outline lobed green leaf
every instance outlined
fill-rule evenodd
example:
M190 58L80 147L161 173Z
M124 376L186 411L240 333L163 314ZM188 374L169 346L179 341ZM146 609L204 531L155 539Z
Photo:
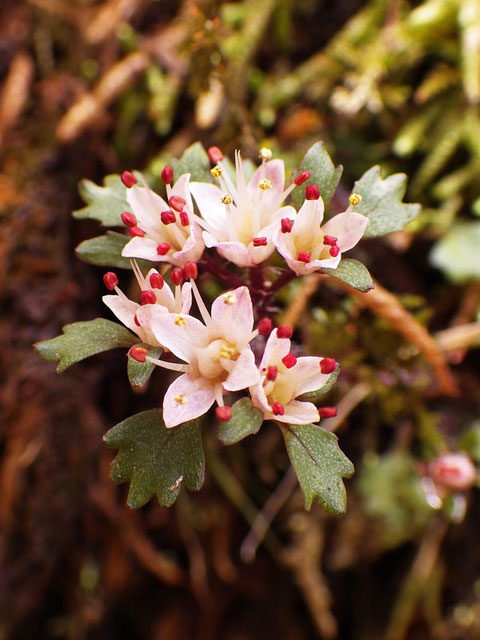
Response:
M232 416L230 420L226 422L220 422L220 427L218 436L222 443L226 445L234 444L240 441L249 435L257 433L263 421L263 412L254 406L250 398L244 397L237 401L232 407Z
M87 263L99 266L120 268L125 269L131 269L130 259L122 256L121 253L124 247L130 239L129 236L115 232L107 231L107 233L101 236L86 240L80 243L75 250L78 257ZM148 267L149 263L144 260L136 260L141 267Z
M119 175L113 174L104 178L104 185L102 186L96 184L90 180L86 179L81 180L79 184L79 192L83 200L87 203L86 207L73 212L73 216L78 219L93 219L97 220L104 226L124 226L120 216L125 211L130 211L126 194L127 190ZM138 179L140 174L136 174Z
M63 334L49 340L36 343L34 348L38 355L47 360L58 360L57 372L60 373L72 365L95 354L119 347L130 348L138 339L137 337L121 325L106 319L98 318L91 321L76 322L63 327Z
M305 498L305 508L310 511L313 499L317 499L328 512L338 515L344 513L346 508L346 490L342 478L352 476L355 467L340 449L335 435L316 425L288 425L282 429L288 454L296 473Z
M353 287L363 292L367 292L375 287L371 276L365 265L357 260L351 259L342 259L337 268L333 269L328 268L322 269L322 272L340 280Z
M131 357L130 353L128 354L127 371L129 381L132 387L137 388L143 387L148 381L156 365L147 361L141 362ZM159 358L162 351L162 347L153 347L150 345L143 343L139 343L133 346L141 347L147 349L149 353L148 355L154 358Z
M162 506L171 506L175 501L183 484L191 491L197 491L203 486L205 469L205 460L199 424L197 420L168 429L164 426L161 409L153 409L135 415L123 421L108 431L103 440L108 446L119 450L111 468L111 478L115 483L131 482L127 502L131 508L138 508L145 505L155 494Z
M196 142L186 149L181 158L173 162L174 177L175 181L182 175L186 173L190 173L190 180L197 182L213 182L213 178L210 172L210 161L207 153L203 146L200 142Z
M370 222L363 237L377 237L402 229L419 215L421 208L420 204L407 204L402 202L406 189L406 182L407 178L405 174L397 173L382 179L380 166L374 166L365 173L354 185L354 192L362 195L362 201L355 207L355 211L369 218Z
M293 202L296 208L300 208L304 201L305 197L305 189L307 185L317 183L321 195L326 207L335 193L343 171L342 165L335 167L327 151L323 142L317 142L307 151L300 165L299 173L304 170L309 170L311 175L309 179L302 185L294 189L292 195Z

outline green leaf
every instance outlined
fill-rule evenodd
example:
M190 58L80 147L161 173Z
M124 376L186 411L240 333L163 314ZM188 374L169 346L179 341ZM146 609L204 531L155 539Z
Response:
M401 202L406 190L406 175L399 173L390 176L384 179L381 178L381 169L378 165L370 169L355 183L353 191L362 196L362 201L355 207L355 211L368 217L370 221L363 237L372 237L381 236L402 229L418 216L421 208L420 204L406 204Z
M429 257L430 263L444 272L451 281L459 284L472 278L480 278L480 262L479 258L480 236L480 221L455 223L441 240L434 245Z
M73 216L78 219L85 219L85 218L98 220L103 226L124 226L120 217L123 212L129 210L126 194L126 188L119 175L115 174L104 177L104 186L100 186L87 179L82 180L79 185L79 192L83 200L87 203L86 207L73 212ZM139 174L136 174L138 179Z
M123 326L109 320L98 318L91 321L76 322L63 327L63 334L49 340L36 343L33 348L41 357L47 360L58 360L57 372L60 373L72 365L95 354L119 347L129 348L139 339Z
M328 268L322 269L322 272L334 277L363 292L367 292L374 288L373 280L368 270L363 263L353 259L342 259L337 268L335 269Z
M232 407L232 416L229 421L220 423L219 438L223 444L228 445L234 444L240 441L249 435L257 433L263 421L263 412L256 407L254 407L250 398L244 397L237 401Z
M131 508L138 508L145 505L155 494L163 507L174 504L183 483L191 491L198 491L204 483L205 461L198 421L193 421L168 429L164 426L161 409L153 409L135 415L119 423L105 434L104 441L108 446L119 450L111 468L111 479L116 483L131 482L127 502Z
M156 365L148 361L140 362L131 357L129 352L128 359L127 372L130 383L132 387L143 387L148 381ZM159 358L162 351L161 347L153 347L150 345L144 343L140 343L135 345L146 349L150 352L148 355L154 358Z
M292 196L294 204L297 209L303 204L305 197L305 189L306 185L315 183L319 186L320 193L325 204L327 206L335 192L343 171L342 165L335 167L325 147L323 142L317 142L307 151L300 165L299 173L304 170L309 170L311 174L309 179L302 185L294 189Z
M78 257L88 263L100 266L113 267L127 269L131 269L130 259L121 256L121 252L126 244L131 239L127 235L109 231L101 236L86 240L79 244L75 250ZM149 263L144 260L136 260L141 267L148 267Z
M297 398L299 399L297 400L304 401L314 402L329 391L335 384L337 379L340 372L340 367L341 366L337 365L334 371L330 375L327 380L324 386L317 390L303 394Z
M285 442L288 454L296 473L305 498L305 509L310 510L313 499L317 499L328 512L338 515L344 513L346 506L346 493L342 478L351 476L354 471L353 465L338 446L338 440L335 435L316 425L302 425L282 425Z
M210 172L210 161L207 153L200 142L197 142L188 147L180 159L173 162L174 177L175 181L182 175L186 173L191 173L190 180L197 182L213 182L213 178Z

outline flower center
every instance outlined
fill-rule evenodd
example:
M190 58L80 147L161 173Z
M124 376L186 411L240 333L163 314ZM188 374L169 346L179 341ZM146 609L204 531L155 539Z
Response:
M198 347L195 354L196 358L196 364L201 376L210 380L215 380L222 383L228 375L229 371L228 365L229 361L234 361L238 358L239 354L236 346L222 339L215 339L205 347Z

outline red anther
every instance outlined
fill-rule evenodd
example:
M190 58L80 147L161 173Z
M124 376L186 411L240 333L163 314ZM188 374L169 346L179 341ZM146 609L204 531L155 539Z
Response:
M260 335L267 335L271 333L273 326L272 320L269 318L265 317L260 320L258 324L258 331Z
M133 227L137 225L137 220L135 216L135 215L130 212L123 212L121 215L122 222L128 227Z
M291 232L293 225L293 221L287 218L283 218L282 220L281 218L281 229L282 233L287 233Z
M325 235L323 239L323 244L332 246L336 245L337 241L337 237L328 235Z
M179 213L180 223L181 221L182 226L186 227L187 226L190 224L188 214L184 211L183 211Z
M277 367L275 366L268 366L267 370L266 377L269 381L275 381L277 377L278 371Z
M173 269L171 273L171 277L172 283L176 286L180 285L183 282L184 278L184 274L182 269L178 267L177 267Z
M178 212L182 211L186 203L186 201L183 197L176 195L172 195L169 200L169 206L173 209L174 209Z
M262 246L266 246L268 242L267 238L265 237L255 237L252 242L254 247Z
M193 279L195 280L198 276L198 268L196 263L192 262L187 262L184 267L183 273L185 278L188 279Z
M282 361L286 368L289 369L296 365L297 361L296 357L293 354L289 353L283 359L282 357Z
M340 247L339 249L338 245L335 245L330 248L329 252L332 257L337 257L340 252Z
M307 170L303 170L294 180L295 185L298 186L302 185L310 176L310 172Z
M175 223L176 219L174 212L170 210L167 210L161 213L161 220L163 224L167 225L171 223Z
M107 289L112 290L118 285L118 280L117 275L113 272L108 272L104 274L103 279L105 285Z
M161 177L162 181L165 185L169 185L171 182L173 178L173 171L172 167L168 166L165 166L161 173Z
M139 227L138 226L134 226L129 228L129 232L132 237L143 237L145 236L145 232Z
M156 302L156 296L154 292L150 290L146 290L142 291L140 296L142 305L151 304L155 304Z
M287 339L291 338L292 334L292 329L290 326L284 325L280 325L277 330L277 337L282 338L287 338Z
M318 409L318 413L320 418L328 418L335 417L337 414L337 408L335 407L321 407L319 408Z
M318 187L317 184L310 184L312 185L307 185L305 191L305 199L308 200L318 200L320 196L320 192Z
M221 421L225 421L225 422L230 420L232 416L232 411L230 406L218 406L215 411L216 413L217 418Z
M134 316L134 321L136 325L140 327L141 325L136 314Z
M137 183L137 180L135 176L129 171L124 171L121 175L121 180L126 187L130 188Z
M158 273L152 273L149 278L150 286L155 289L162 289L164 285L164 280L162 276Z
M299 252L297 256L297 260L305 263L309 263L310 261L310 254L306 252Z
M320 369L322 373L326 374L330 373L334 371L336 367L336 362L334 358L332 358L326 357L328 358L323 358L320 362Z
M144 363L148 354L148 350L142 347L136 346L135 346L131 348L129 353L132 358L140 362Z
M158 245L156 250L158 255L162 255L162 256L167 254L171 247L168 243L164 242L163 242Z
M210 161L214 164L216 164L222 160L224 156L223 155L222 151L216 146L210 146L207 151Z
M284 407L281 403L277 401L272 406L272 411L274 415L281 415L283 416L285 412Z

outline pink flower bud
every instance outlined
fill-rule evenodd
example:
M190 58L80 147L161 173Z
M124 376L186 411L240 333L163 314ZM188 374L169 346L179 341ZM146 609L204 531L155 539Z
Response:
M272 330L273 324L271 319L266 317L260 320L258 324L258 330L260 335L269 335Z
M124 171L121 175L121 180L126 187L130 188L137 183L137 180L135 176L129 171Z
M118 285L118 279L117 275L113 272L108 272L104 274L103 279L105 285L107 289L112 290Z
M161 177L162 181L165 185L169 185L171 182L173 178L173 171L172 167L168 166L165 166L161 173Z
M336 367L336 362L334 358L330 358L326 357L328 358L323 358L320 363L320 369L322 373L326 374L330 373L334 371Z
M305 199L308 200L318 200L320 196L320 192L318 187L317 184L306 185L305 195Z
M446 488L460 491L468 489L474 484L477 476L477 470L469 457L463 452L446 454L438 458L429 465L429 473L433 480Z
M123 212L121 215L122 222L128 227L134 227L137 225L137 221L135 216L133 213L129 212Z
M303 170L294 180L295 185L298 186L302 185L310 176L310 172L307 170Z
M230 406L218 406L215 411L217 418L221 421L225 421L225 422L230 420L232 416L232 411Z
M148 354L148 350L142 347L136 346L135 346L131 348L129 353L131 357L139 362L145 362L146 358Z

